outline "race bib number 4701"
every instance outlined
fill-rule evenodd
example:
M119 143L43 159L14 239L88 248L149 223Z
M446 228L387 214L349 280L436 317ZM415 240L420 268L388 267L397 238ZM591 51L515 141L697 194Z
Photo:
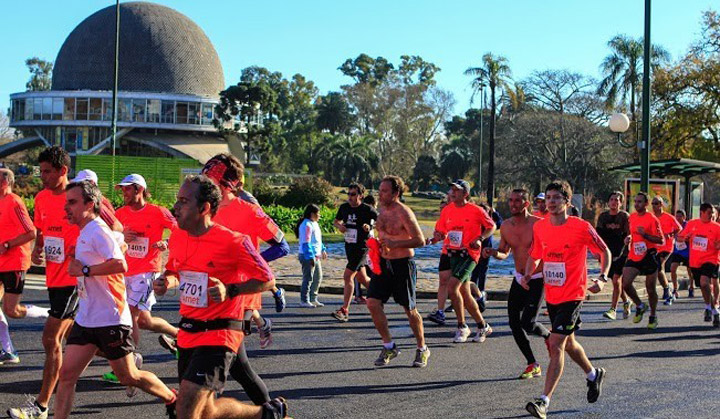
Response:
M550 286L564 286L566 279L566 267L564 262L549 262L545 261L543 265L544 283Z
M207 290L208 286L208 274L199 272L189 271L180 271L180 285L179 289L180 293L180 301L181 303L192 307L203 308L208 306Z
M58 263L58 264L63 263L65 259L64 246L64 239L56 237L46 236L44 239L44 247L46 260L49 262Z

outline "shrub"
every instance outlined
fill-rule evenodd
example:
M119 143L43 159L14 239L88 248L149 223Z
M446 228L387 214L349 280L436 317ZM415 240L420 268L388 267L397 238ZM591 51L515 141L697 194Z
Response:
M332 185L328 182L321 178L308 176L295 179L285 194L276 201L279 205L295 208L303 208L310 204L314 204L320 206L329 205L333 205L334 201L332 191Z
M252 192L258 201L262 206L270 205L274 205L283 196L283 192L280 188L272 187L266 179L256 178L253 185Z
M288 234L292 233L296 224L303 214L305 208L292 208L276 205L264 206L265 213L272 218L284 233ZM320 228L323 233L333 233L335 230L333 223L336 213L334 208L323 206L320 211Z

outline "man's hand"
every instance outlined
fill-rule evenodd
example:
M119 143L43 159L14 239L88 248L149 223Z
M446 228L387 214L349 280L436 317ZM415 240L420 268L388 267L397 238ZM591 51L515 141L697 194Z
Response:
M321 256L322 260L327 260L328 256L328 255L326 251L322 251Z
M35 246L35 247L32 252L31 256L31 260L34 265L41 265L43 264L45 260L43 250L44 250L42 246Z
M341 224L337 224L336 227L341 233L345 233L347 229L347 227L345 225Z
M631 241L631 236L627 236L624 241L625 245L629 245Z
M521 287L526 290L529 290L529 285L528 285L531 279L531 275L525 274L520 282Z
M483 239L479 238L474 241L472 241L469 245L471 249L480 249L480 248L482 244L482 240Z
M223 301L227 298L227 289L225 285L218 279L213 277L209 277L208 280L210 286L208 289L208 294L210 298L213 302L219 303Z
M593 279L593 285L588 288L588 291L594 294L596 294L600 292L604 287L606 283L607 282L597 279Z
M165 240L161 240L153 244L153 247L159 249L160 251L164 251L167 250L168 246L167 242Z
M433 236L434 242L436 243L444 240L446 236L446 234L436 231L434 231Z
M490 247L487 247L482 249L482 257L486 259L496 255L498 250Z
M166 277L161 275L153 281L153 290L155 294L160 296L164 295L167 291L168 287L168 281Z
M381 247L385 248L389 250L390 249L395 248L396 244L397 243L393 240L389 239L382 238L384 239L380 239L380 243Z
M84 265L79 261L76 259L72 259L68 267L68 274L73 277L78 277L83 276L83 274L82 269Z
M369 232L370 230L370 225L368 224L363 224L363 226L362 227L365 232Z

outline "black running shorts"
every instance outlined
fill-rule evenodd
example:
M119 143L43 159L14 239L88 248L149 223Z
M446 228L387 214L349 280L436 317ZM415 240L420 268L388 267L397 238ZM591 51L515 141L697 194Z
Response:
M389 299L391 295L396 303L410 310L416 308L416 277L417 275L415 262L412 258L388 259L381 258L380 263L382 271L380 275L371 274L371 279L367 295L370 298L376 299L386 303Z
M346 245L345 248L347 260L346 268L351 271L356 272L363 268L366 264L366 258L368 253L368 249L356 246L350 246Z
M49 316L62 320L74 318L78 308L78 298L75 286L68 286L64 287L58 287L48 288L50 304Z
M648 249L646 255L642 260L638 261L634 261L628 258L624 266L634 268L638 270L640 275L651 275L657 272L658 270L657 254L656 249Z
M67 345L86 345L91 344L97 347L105 356L109 360L115 360L120 359L133 352L135 348L131 333L132 329L130 326L120 325L90 328L74 323L67 339Z
M0 272L0 282L3 284L5 292L9 294L22 294L24 288L25 278L25 271L8 271L4 272Z
M622 272L626 262L626 257L627 256L623 255L616 260L612 261L608 276L610 278L612 278L617 275L618 276L622 276Z
M446 254L442 253L440 257L439 262L438 271L443 271L450 270L451 268L450 257Z
M231 367L235 361L237 353L223 346L202 346L187 349L178 347L178 372L180 382L186 380L216 392L222 392L223 390Z
M571 335L577 330L579 330L582 322L580 318L580 311L583 301L571 301L562 303L558 305L547 303L548 314L551 321L551 333L555 333L563 335Z
M692 274L696 285L699 286L700 277L705 276L711 279L718 278L718 270L719 268L717 264L705 263L698 268L691 268Z

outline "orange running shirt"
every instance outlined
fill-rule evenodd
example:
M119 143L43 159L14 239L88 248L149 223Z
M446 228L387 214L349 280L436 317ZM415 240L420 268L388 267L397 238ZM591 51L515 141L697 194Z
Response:
M22 199L14 193L11 193L0 199L0 246L7 241L14 239L18 236L35 230L27 209ZM20 246L11 247L2 255L0 255L0 272L19 271L26 271L31 266L31 243L28 242Z
M536 210L532 212L532 215L536 216L543 219L546 219L550 217L550 214L548 210L547 209L544 213L537 210Z
M548 218L536 222L533 227L533 243L529 253L533 259L542 260L546 295L546 301L550 304L560 304L566 302L583 300L586 294L587 276L587 253L588 249L594 254L598 254L604 251L607 247L590 223L573 216L569 216L565 224L558 226L553 226Z
M136 211L127 206L119 208L116 213L118 220L123 224L125 232L129 230L138 233L136 239L132 242L127 242L128 249L125 255L128 267L127 276L151 272L160 272L162 268L162 252L153 245L161 240L165 229L172 230L177 227L176 220L166 208L147 203L142 209Z
M283 233L274 221L265 213L261 207L240 198L236 198L226 205L218 209L213 221L231 230L248 236L255 247L259 252L259 239L268 242L271 240L280 241L283 237ZM258 293L256 294L244 295L240 297L245 300L243 305L250 310L260 310L262 307L262 295Z
M680 237L688 237L689 255L690 259L689 262L691 268L700 268L704 263L720 264L720 252L715 248L715 243L720 240L720 225L716 222L708 222L706 223L699 219L692 219L687 223Z
M250 278L268 282L273 279L272 271L256 250L247 236L233 232L222 226L215 224L204 235L197 237L191 236L185 231L178 228L173 231L169 241L169 257L166 266L167 270L177 274L181 282L180 291L180 314L184 317L199 320L224 319L241 319L245 310L240 297L229 298L219 304L210 300L207 295L208 277L216 278L225 284L245 282ZM178 345L183 348L190 348L202 346L224 346L236 352L245 336L242 331L228 330L214 330L196 333L190 333L180 330L178 336Z
M645 256L649 249L658 249L665 244L656 244L648 241L637 232L639 227L644 228L645 234L662 237L662 231L659 220L649 212L645 212L642 216L635 212L630 215L629 220L631 235L631 241L629 245L628 259L635 261L641 261Z
M674 231L681 231L682 227L679 223L675 217L668 213L664 212L658 218L663 235L671 234ZM674 249L675 240L674 236L669 237L665 236L665 245L661 246L658 245L657 249L658 253L665 252L672 253Z
M455 203L451 203L444 207L435 226L435 230L447 235L443 243L442 253L446 255L448 249L455 250L466 249L471 257L477 262L480 256L481 248L475 249L470 248L470 243L478 238L485 229L489 229L495 226L494 222L484 209L472 203L468 203L459 208Z
M69 224L64 209L66 201L66 193L55 194L46 189L39 192L35 198L34 223L37 229L42 233L43 238L46 266L46 284L48 288L76 286L76 279L68 274L69 261L74 257L76 241L79 233L78 226Z

